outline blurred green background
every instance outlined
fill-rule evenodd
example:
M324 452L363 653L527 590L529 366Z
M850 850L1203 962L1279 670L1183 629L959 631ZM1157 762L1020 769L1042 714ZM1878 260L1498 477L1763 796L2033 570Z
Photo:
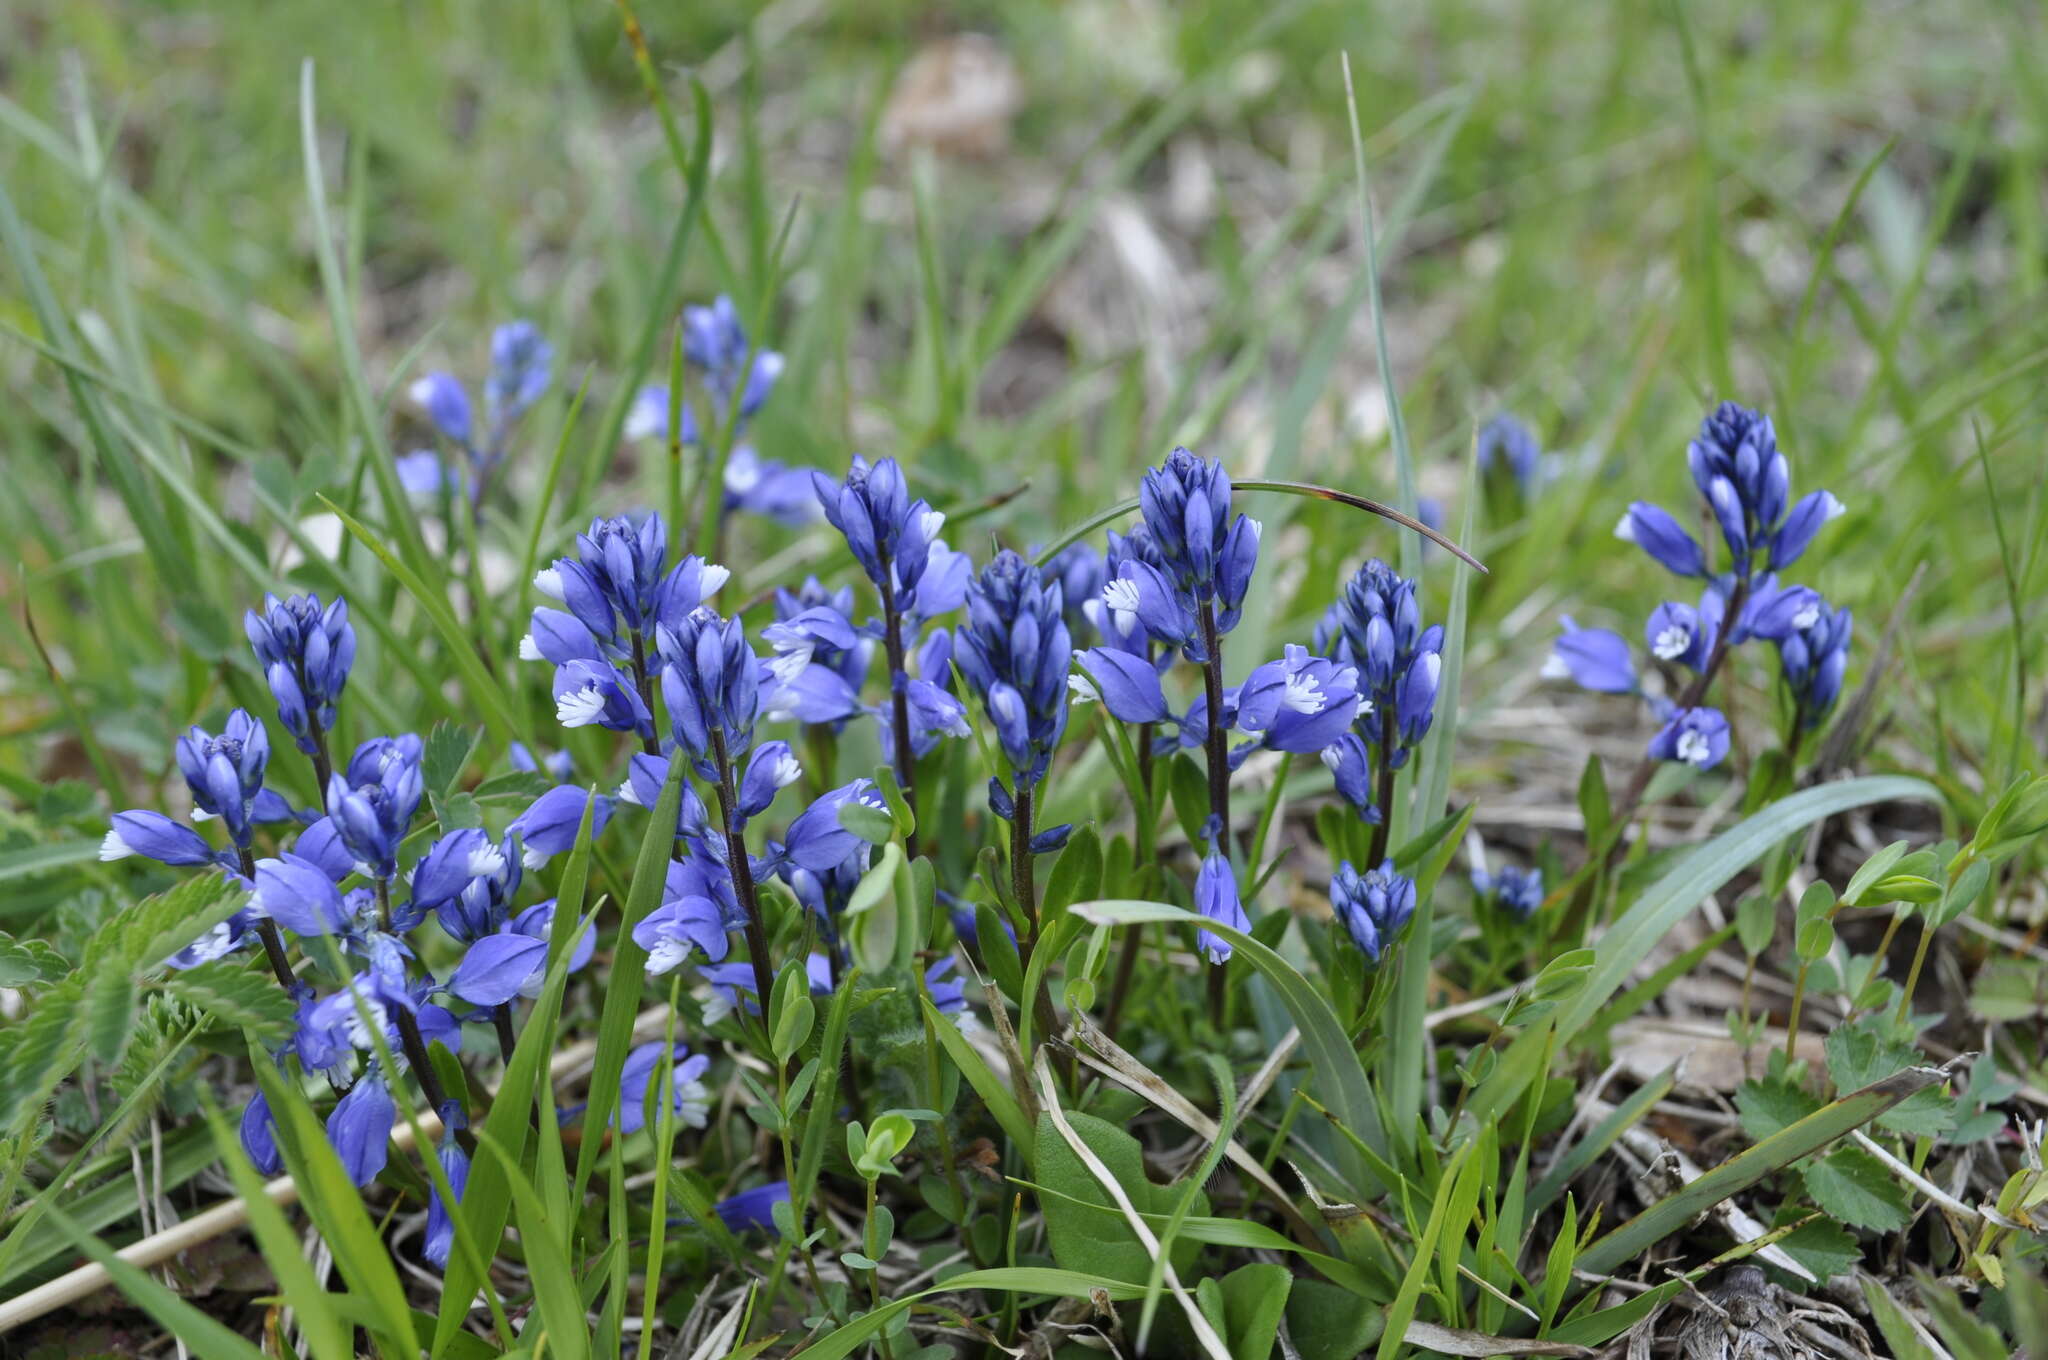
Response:
M1877 698L1875 755L1973 787L2038 749L2026 677L2041 670L2032 611L2038 554L2048 98L2039 14L2011 4L1172 4L1148 0L942 5L832 0L644 5L636 11L679 144L650 100L618 7L603 3L12 3L0 12L0 174L13 220L0 270L1 768L22 803L37 776L97 774L143 803L178 727L254 687L235 620L264 589L348 584L391 628L363 641L375 683L361 725L419 707L474 716L401 663L440 642L359 545L318 571L300 561L324 493L404 544L414 530L382 507L373 460L425 441L403 387L424 366L481 376L490 325L526 315L555 341L559 378L481 535L503 559L489 580L432 579L507 662L530 600L509 576L530 537L549 556L589 514L661 501L660 451L605 438L605 415L646 373L663 374L676 306L730 291L791 366L755 434L765 456L838 468L852 450L902 457L934 499L957 508L1024 491L956 532L956 545L1034 544L1134 489L1140 469L1180 441L1248 476L1305 477L1393 500L1400 496L1358 222L1341 55L1350 55L1376 217L1387 341L1420 484L1494 568L1474 594L1466 682L1467 780L1559 804L1590 742L1633 752L1647 734L1636 711L1554 693L1535 677L1560 612L1634 633L1664 583L1609 532L1629 499L1684 500L1683 442L1707 406L1726 395L1773 413L1800 491L1828 485L1850 506L1800 570L1860 618L1853 687L1916 565L1927 565ZM1267 585L1243 659L1304 634L1349 564L1399 550L1390 528L1347 511L1267 497ZM1503 410L1527 420L1555 456L1541 495L1477 505L1465 468L1476 425ZM769 527L744 530L727 550L748 594L832 560L824 542ZM664 261L686 194L677 155L697 133L690 79L701 80L716 127L706 215L671 279ZM320 268L299 105L304 62L312 62L318 170L353 326L339 331ZM55 687L20 623L28 606L65 684ZM1439 553L1425 567L1440 613L1451 564ZM540 496L558 434L567 453L553 499ZM523 718L545 730L545 695L522 685ZM376 416L350 396L353 352Z

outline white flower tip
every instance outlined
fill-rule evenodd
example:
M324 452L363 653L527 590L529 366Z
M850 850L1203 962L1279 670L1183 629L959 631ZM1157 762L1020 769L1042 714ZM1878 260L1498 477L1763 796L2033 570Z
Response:
M1553 650L1546 659L1540 671L1541 677L1547 679L1568 679L1571 673L1569 666L1560 654Z
M1098 701L1101 694L1090 677L1083 673L1076 672L1068 676L1068 687L1073 696L1071 704L1078 705Z
M1652 644L1652 651L1658 658L1669 661L1683 655L1690 648L1692 639L1690 631L1678 625L1670 625L1660 631Z
M1711 748L1705 736L1695 731L1687 731L1680 736L1676 744L1676 754L1681 761L1689 764L1703 766L1711 759Z
M559 601L564 600L564 591L559 572L555 567L550 566L538 570L533 579L533 586L544 596Z
M540 661L545 659L538 647L531 632L523 635L518 647L518 659L526 662Z
M596 722L602 714L605 706L603 697L593 686L567 691L557 698L557 719L563 726L571 728L590 725Z
M552 855L529 845L522 854L522 865L528 869L538 869L544 867Z
M945 513L934 509L928 509L921 518L920 524L924 537L928 540L935 539L946 522Z
M733 1012L735 1008L728 990L714 987L702 1003L702 1024L706 1027L713 1026Z
M1846 505L1831 493L1823 492L1824 521L1831 521L1845 514L1847 509Z
M503 851L496 845L487 841L480 844L469 856L466 867L470 877L496 876L506 868L507 862Z
M215 818L216 814L209 812L202 808L194 807L191 812L190 819L194 824L202 824Z
M117 830L110 829L104 834L100 847L98 857L101 862L109 862L132 856L137 852L122 839Z
M617 790L616 795L620 801L635 806L644 806L639 797L630 779L621 783Z
M1321 749L1318 753L1318 758L1323 765L1334 772L1341 765L1343 756L1343 748L1337 744L1332 744Z
M700 581L700 598L709 598L728 582L731 574L729 569L723 565L706 563L702 570Z
M1818 602L1804 607L1795 614L1792 620L1792 624L1796 629L1803 630L1810 628L1819 621L1820 613Z
M1624 512L1618 521L1613 532L1616 539L1632 543L1636 541L1631 512Z
M1106 584L1103 594L1103 600L1111 610L1120 613L1135 613L1139 606L1139 592L1134 582L1120 578Z
M648 953L645 970L649 976L659 977L664 975L680 965L688 955L689 949L687 942L664 936L657 941Z
M414 380L407 388L409 399L422 406L428 405L435 391L435 384L431 378L424 376Z
M774 782L778 789L790 786L799 780L802 774L802 765L792 753L784 753L777 760L771 771Z

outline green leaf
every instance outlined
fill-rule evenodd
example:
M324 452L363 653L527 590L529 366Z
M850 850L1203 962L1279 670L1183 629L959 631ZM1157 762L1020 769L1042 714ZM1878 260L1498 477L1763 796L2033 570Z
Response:
M1151 1276L1152 1256L1122 1217L1107 1189L1061 1136L1048 1115L1041 1115L1037 1126L1035 1172L1037 1179L1056 1193L1039 1201L1053 1258L1063 1268L1142 1285ZM1145 1173L1142 1146L1123 1128L1090 1115L1070 1111L1066 1117L1076 1133L1109 1170L1139 1213L1171 1214L1182 1187L1155 1184ZM1175 1243L1171 1254L1176 1269L1186 1270L1193 1264L1195 1242ZM1196 1191L1196 1213L1207 1216L1207 1197ZM1118 1215L1113 1219L1091 1211L1090 1205Z
M2035 963L2017 959L1992 959L1985 963L1974 979L1968 1005L1970 1013L1978 1019L1993 1022L2008 1022L2025 1019L2048 1011L2048 972Z
M996 1076L979 1052L958 1029L950 1018L937 1010L928 998L919 996L920 1002L932 1031L949 1057L1004 1131L1013 1147L1032 1163L1035 1140L1032 1127L1007 1083Z
M889 843L896 834L895 821L886 810L871 807L857 801L849 800L838 809L838 820L843 828L871 845L880 846Z
M1862 1261L1862 1251L1854 1236L1838 1224L1824 1217L1816 1217L1795 1229L1776 1244L1821 1281L1849 1273ZM1807 1212L1789 1206L1780 1212L1772 1227L1777 1227Z
M0 854L0 883L28 877L96 860L100 847L98 841L80 840L37 845Z
M1381 1336L1384 1326L1384 1311L1372 1301L1325 1282L1311 1279L1294 1280L1286 1307L1289 1338L1301 1360L1353 1360Z
M539 1319L545 1331L547 1353L563 1356L567 1360L586 1360L590 1353L590 1330L585 1318L585 1307L577 1287L578 1275L572 1263L565 1238L571 1224L565 1219L551 1218L521 1167L486 1128L477 1132L479 1150L498 1158L505 1174L505 1183L512 1196L538 1308ZM530 1322L521 1339L527 1339L533 1332Z
M1841 896L1842 903L1849 906L1860 906L1873 885L1888 874L1907 852L1909 848L1907 841L1899 840L1891 843L1870 857L1855 873Z
M682 798L682 780L687 761L673 760L641 841L616 942L610 978L599 1020L599 1031L584 1126L595 1130L607 1127L617 1102L619 1077L632 1044L632 1032L643 989L646 952L632 939L633 928L658 905L663 892ZM583 1139L576 1162L575 1201L580 1202L605 1139L592 1137Z
M22 988L36 983L52 981L64 977L69 971L69 962L46 942L33 938L19 939L0 933L0 987Z
M1860 1147L1839 1147L1805 1169L1806 1191L1831 1219L1880 1233L1894 1233L1907 1225L1912 1206L1886 1166Z
M1226 1339L1233 1360L1263 1360L1271 1355L1294 1278L1285 1266L1276 1263L1247 1263L1220 1279L1204 1278L1198 1286L1198 1297L1213 1326Z
M464 769L482 740L482 732L444 720L435 724L425 741L421 765L423 783L430 795L443 799L454 791Z
M1822 1108L1823 1101L1792 1081L1778 1076L1746 1081L1738 1089L1735 1098L1743 1129L1753 1141L1761 1141L1783 1131Z
M1075 829L1049 875L1041 902L1041 929L1052 923L1075 903L1098 897L1102 889L1103 854L1098 834L1092 826L1084 825Z
M1940 1078L1935 1071L1917 1069L1897 1074L1836 1101L1717 1166L1593 1243L1579 1258L1577 1269L1595 1274L1609 1274L1719 1202L1823 1148Z
M241 963L222 960L171 973L162 984L164 990L227 1025L250 1031L257 1041L266 1045L276 1042L290 1030L295 1010L294 1002L267 972L256 972Z
M1821 819L1869 803L1899 800L1940 801L1937 791L1921 780L1887 776L1847 780L1802 791L1748 818L1687 853L1641 895L1595 945L1598 962L1584 990L1558 1014L1555 1024L1560 1041L1573 1039L1685 916L1788 836ZM1480 1123L1501 1119L1537 1075L1547 1038L1540 1024L1516 1037L1493 1074L1474 1090L1468 1108Z

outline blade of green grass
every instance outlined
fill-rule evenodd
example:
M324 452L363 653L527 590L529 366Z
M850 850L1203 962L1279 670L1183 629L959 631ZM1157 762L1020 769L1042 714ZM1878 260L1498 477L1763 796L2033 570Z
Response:
M1574 1269L1598 1275L1611 1273L1720 1202L1844 1136L1944 1077L1939 1069L1909 1068L1835 1101L1715 1167L1591 1244L1576 1260Z
M1639 898L1595 944L1596 962L1583 987L1555 1013L1555 1029L1565 1042L1578 1034L1674 926L1705 899L1786 838L1827 817L1858 807L1885 801L1939 801L1939 792L1922 780L1900 776L1872 776L1818 786L1780 800L1686 854ZM1542 1051L1549 1020L1520 1034L1502 1055L1497 1070L1473 1091L1469 1106L1474 1119L1499 1120L1538 1075L1533 1058Z

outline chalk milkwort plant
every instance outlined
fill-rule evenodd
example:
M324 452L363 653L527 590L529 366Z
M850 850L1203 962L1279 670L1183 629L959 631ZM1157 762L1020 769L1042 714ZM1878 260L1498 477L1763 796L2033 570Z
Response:
M326 553L290 520L291 572L255 561L235 643L226 612L193 623L196 718L140 781L79 733L105 786L51 817L97 828L96 930L78 956L10 937L0 961L24 1011L0 1036L0 1279L18 1302L65 1291L75 1252L198 1355L515 1355L1068 1353L1098 1343L1150 1355L1583 1354L1641 1328L1719 1264L1752 1257L1795 1291L1851 1273L1869 1245L1910 1239L1913 1195L1939 1195L1946 1270L2038 1328L2031 1218L2048 1194L2036 1130L1983 1204L1929 1186L1929 1156L1996 1137L2015 1085L1991 1058L1931 1068L1914 1040L1935 1018L1914 1008L1929 947L2048 826L2048 782L2016 775L1963 839L1877 850L1839 891L1799 872L1801 836L1830 814L1932 792L1902 776L1811 782L1853 674L1851 611L1793 580L1846 507L1825 489L1799 495L1769 417L1723 402L1683 451L1698 513L1632 503L1618 533L1695 591L1649 612L1642 642L1564 618L1547 673L1648 707L1648 736L1617 797L1595 759L1581 784L1585 854L1491 861L1449 787L1480 502L1491 519L1536 515L1556 476L1529 430L1503 417L1478 432L1463 534L1339 487L1232 478L1227 460L1172 446L1132 478L1133 497L1062 533L951 498L910 459L837 450L827 466L769 454L789 369L772 338L773 268L755 306L728 296L653 317L632 371L593 374L555 411L556 350L530 321L498 328L480 398L440 370L402 386L434 446L396 455L355 357L347 381L364 423L353 487L322 498L349 545ZM1743 1146L1707 1173L1626 1200L1587 1176L1674 1085L1669 1071L1610 1108L1571 1076L1646 1000L1637 978L1672 929L1740 877L1738 919L1658 969L1668 977L1737 933L1754 970L1792 896L1797 976L1785 1037L1735 1095ZM143 1131L190 1178L216 1163L278 1285L257 1346L100 1239L134 1213L133 1197L69 1193ZM1308 501L1347 504L1345 571L1284 581L1265 528ZM1629 834L1659 802L1724 789L1745 815L1703 843L1664 850ZM600 478L556 504L567 462L591 438L599 461L623 438L669 471L664 508ZM338 326L349 316L315 153L311 197ZM1851 950L1835 921L1868 906L1892 911L1874 952ZM1793 1044L1802 1003L1837 1017L1819 1062ZM1948 1282L1923 1294L1944 1336L1975 1336ZM1917 951L1902 983L1887 975L1886 946L1917 915ZM311 1235L303 1239L262 1182L288 1173ZM1746 983L1730 1030L1751 1049L1766 1025ZM1907 1325L1884 1284L1862 1278L1874 1326ZM1753 641L1775 653L1762 696L1742 687ZM710 142L683 160L695 223ZM578 425L585 397L610 391L601 431ZM1412 483L1411 450L1393 407L1398 482Z

